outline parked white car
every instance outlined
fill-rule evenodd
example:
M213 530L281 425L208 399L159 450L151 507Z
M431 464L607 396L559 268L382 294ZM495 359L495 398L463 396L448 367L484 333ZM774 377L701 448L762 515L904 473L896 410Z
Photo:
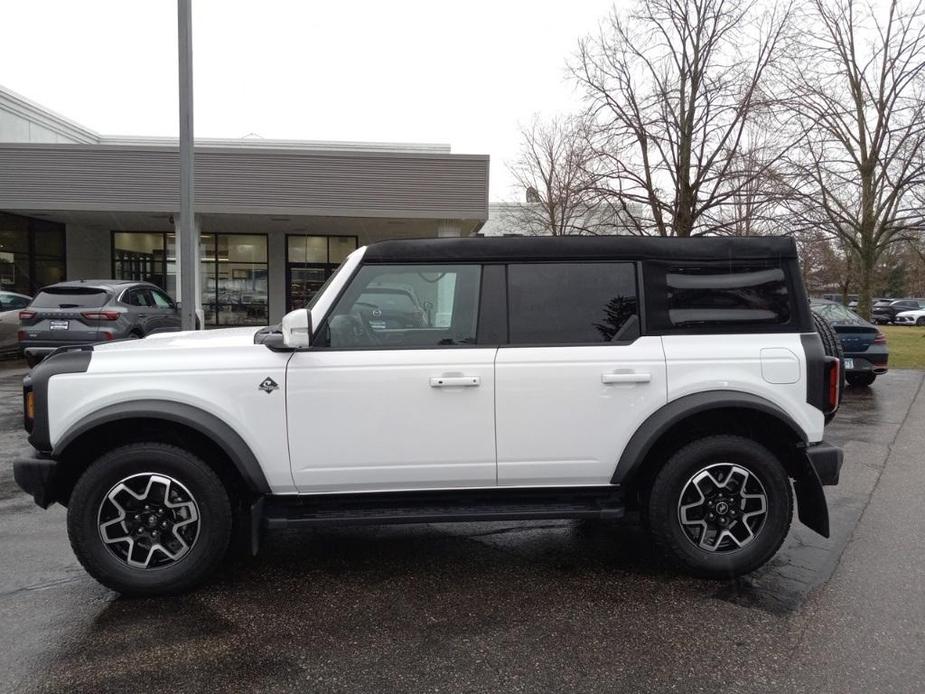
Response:
M824 424L838 406L841 376L838 358L827 357L813 321L791 238L450 238L384 242L354 251L307 308L290 312L276 328L161 334L139 340L76 348L47 358L24 382L24 409L34 456L14 463L15 479L43 508L56 501L68 506L68 532L77 557L93 577L123 594L156 594L183 591L208 576L227 551L233 526L246 529L255 552L262 530L350 523L398 523L561 518L620 518L626 510L641 510L658 546L694 575L729 577L756 569L776 553L791 526L795 490L801 522L826 537L830 530L823 484L837 484L843 453L823 441ZM377 304L375 287L409 287L422 307L413 320Z
M897 314L894 320L894 324L901 325L907 325L925 326L925 309L920 309L916 310L913 310L901 312Z

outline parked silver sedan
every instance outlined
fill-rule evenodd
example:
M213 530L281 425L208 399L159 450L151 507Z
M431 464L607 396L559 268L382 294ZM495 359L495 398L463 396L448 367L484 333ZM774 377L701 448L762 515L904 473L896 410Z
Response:
M18 350L19 311L27 306L32 300L30 296L7 291L0 291L0 356L5 357L15 355Z

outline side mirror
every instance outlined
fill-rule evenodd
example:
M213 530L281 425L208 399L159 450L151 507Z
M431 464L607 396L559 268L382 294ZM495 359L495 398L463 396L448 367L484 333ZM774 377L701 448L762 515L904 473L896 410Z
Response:
M312 317L310 309L299 309L286 314L282 319L281 324L282 340L286 347L292 349L306 348L310 346L312 334Z

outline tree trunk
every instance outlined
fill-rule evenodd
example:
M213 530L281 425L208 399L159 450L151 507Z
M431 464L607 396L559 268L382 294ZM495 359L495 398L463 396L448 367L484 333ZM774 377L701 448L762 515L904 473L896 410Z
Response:
M860 283L857 313L866 320L871 320L873 276L876 264L875 254L870 249L865 249L865 251L859 259Z

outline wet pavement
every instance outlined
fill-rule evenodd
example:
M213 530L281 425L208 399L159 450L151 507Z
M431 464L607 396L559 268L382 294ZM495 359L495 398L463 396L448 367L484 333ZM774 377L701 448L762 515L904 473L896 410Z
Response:
M868 691L925 691L925 464L925 373L893 371L869 389L851 389L826 438L847 450L840 486L827 489L834 535L827 541L795 523L786 544L769 565L735 582L694 580L671 569L651 548L637 523L539 522L351 528L271 534L257 559L229 563L212 583L187 596L158 600L121 599L89 578L78 565L67 542L63 508L40 511L12 482L11 459L27 446L22 430L18 371L3 370L0 379L0 691L365 691L683 691L687 692Z

